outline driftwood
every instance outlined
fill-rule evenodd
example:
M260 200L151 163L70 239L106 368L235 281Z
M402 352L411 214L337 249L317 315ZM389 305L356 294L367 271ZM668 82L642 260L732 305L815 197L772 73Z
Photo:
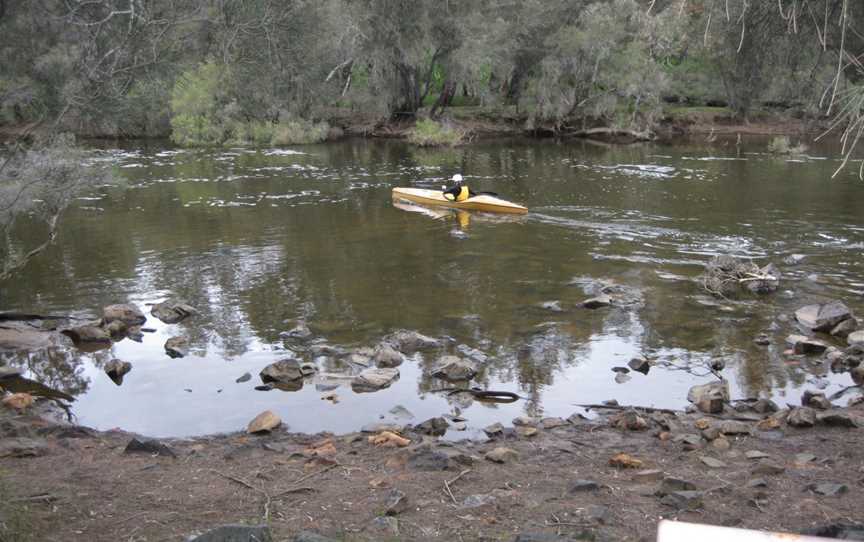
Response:
M470 393L476 399L483 401L507 403L516 401L524 398L513 392L457 388L443 388L441 389L429 390L434 393L443 392L452 395L458 393Z

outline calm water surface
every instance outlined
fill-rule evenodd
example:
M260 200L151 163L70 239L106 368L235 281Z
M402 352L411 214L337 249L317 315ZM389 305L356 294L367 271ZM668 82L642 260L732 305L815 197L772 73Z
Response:
M123 184L83 196L65 217L57 244L30 264L18 280L0 283L1 310L98 316L103 305L131 301L141 306L179 297L200 310L200 315L171 326L149 317L143 344L125 340L95 354L62 349L27 354L3 354L10 363L25 366L33 376L77 396L73 411L81 423L102 429L117 427L154 436L183 436L238 430L263 409L274 409L292 430L346 432L385 418L397 404L408 408L416 422L461 409L470 431L450 436L470 436L487 424L523 415L568 416L581 404L616 398L620 403L682 408L691 385L708 381L704 365L722 357L735 398L762 396L796 404L804 388L834 391L847 384L848 375L833 375L817 365L783 356L783 339L794 329L786 315L806 302L839 298L864 315L864 215L864 185L852 170L829 179L839 162L836 148L817 148L798 160L768 156L766 140L753 140L738 148L732 143L608 147L569 142L501 141L444 151L416 150L400 142L354 140L332 144L284 149L179 150L163 144L93 149L93 159L112 163ZM279 334L307 322L316 341L349 348L373 346L394 329L410 329L447 340L447 352L465 344L489 355L476 384L490 389L515 391L527 398L509 405L489 405L430 392L447 384L428 376L441 352L415 354L400 369L401 379L387 390L360 395L340 386L337 405L323 399L313 377L298 391L255 391L259 370L297 346ZM531 209L523 218L449 214L391 204L392 186L436 187L459 171L475 190L492 190ZM723 252L779 264L784 274L780 293L761 299L714 301L694 281L706 260ZM587 298L585 280L608 280L638 290L642 303L627 309L581 310L574 305ZM612 369L640 355L658 363L647 376L636 372L619 384ZM190 338L192 353L183 359L169 359L162 346L167 338L182 334ZM100 368L114 357L134 364L122 386L116 386ZM336 359L318 362L328 372L353 372ZM755 346L753 338L767 330L771 346ZM781 263L793 253L807 256L799 266ZM24 226L22 234L35 240L40 232ZM234 380L248 371L254 378L238 385ZM558 300L561 312L543 306Z

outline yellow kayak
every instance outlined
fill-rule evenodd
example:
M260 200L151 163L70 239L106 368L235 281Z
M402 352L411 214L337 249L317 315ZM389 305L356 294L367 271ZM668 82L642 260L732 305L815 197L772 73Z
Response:
M462 202L457 202L446 199L443 195L442 191L425 189L395 187L391 190L393 199L399 199L427 205L432 205L460 209L499 213L522 214L527 213L527 207L492 196L483 194L474 196Z

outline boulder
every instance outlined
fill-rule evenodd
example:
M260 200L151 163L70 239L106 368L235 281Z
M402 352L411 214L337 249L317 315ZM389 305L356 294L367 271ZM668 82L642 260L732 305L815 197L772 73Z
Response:
M164 347L167 355L173 358L180 358L187 355L189 346L187 337L182 336L176 336L168 339L165 343Z
M818 423L830 426L855 428L864 426L864 421L860 416L844 410L830 410L816 415L816 420Z
M628 367L634 371L640 372L647 375L651 367L651 365L649 361L643 358L632 358L628 363Z
M106 325L113 321L118 320L129 326L142 324L146 321L146 317L140 309L135 304L116 304L103 307L102 324Z
M76 345L82 343L111 343L111 334L101 327L90 325L76 327L66 329L60 332L71 338Z
M647 429L649 425L645 418L639 415L637 411L631 409L620 413L611 418L610 422L615 427L626 430L639 431Z
M613 301L610 295L602 294L595 297L586 300L580 305L583 307L589 309L595 309L611 306Z
M804 406L811 407L820 410L828 410L833 406L829 400L826 397L824 393L812 392L808 390L803 393L801 403Z
M404 353L412 353L419 350L426 350L438 348L442 345L439 340L423 335L415 331L401 330L391 335L388 342L392 343L398 350Z
M488 426L483 429L484 433L490 438L494 438L502 436L504 433L504 426L500 423L497 422Z
M790 426L803 428L815 426L816 421L816 413L812 408L808 407L792 408L787 417L787 422Z
M729 390L728 383L724 380L719 382L712 382L707 384L694 386L689 390L687 398L689 402L695 404L700 411L708 413L719 413L723 411L723 405L729 401Z
M282 332L278 335L284 339L299 341L306 341L312 337L313 333L305 322L299 322L295 327L290 330Z
M841 301L833 301L823 305L809 305L798 309L795 313L796 320L803 326L814 331L830 331L842 321L852 318L852 314L849 308Z
M850 333L847 337L847 343L851 346L864 345L864 330L861 330Z
M120 359L113 359L104 366L105 372L117 386L122 384L124 375L131 371L132 367L131 363L119 360Z
M793 348L795 354L803 355L820 354L826 351L829 345L821 340L810 338L803 335L791 335L786 338L786 343Z
M165 323L172 324L179 322L189 316L197 314L197 310L185 303L173 300L169 300L156 304L151 307L151 315Z
M463 381L470 380L476 376L477 372L476 366L471 362L452 355L446 355L440 359L438 365L433 371L432 375L439 378L451 381Z
M287 358L273 363L265 367L259 374L263 382L289 382L301 379L305 376L300 360L293 358Z
M154 439L146 439L132 438L129 442L124 450L124 453L129 454L140 453L144 454L171 457L176 457L175 453L170 447L159 441Z
M511 462L518 460L519 456L518 452L506 447L498 447L485 454L485 458L490 461L501 464Z
M228 524L217 527L203 534L188 539L188 542L270 542L273 540L269 526L265 525Z
M850 318L842 321L832 328L830 332L831 335L842 338L847 338L852 333L859 329L859 325L858 320L854 318Z
M377 367L382 368L394 368L400 366L404 361L404 355L388 344L381 344L376 349L373 355L373 359Z
M127 328L126 332L126 336L131 340L137 342L143 342L143 332L140 326L132 326Z
M247 427L247 433L253 434L258 433L269 432L283 424L281 418L273 412L268 410L261 413L250 422Z
M352 389L356 392L371 392L380 390L388 387L399 378L399 370L395 368L371 368L363 371L353 379L351 383Z
M445 434L449 426L447 420L442 417L434 417L436 418L431 418L417 425L415 429L420 432L428 435L437 436L441 436Z

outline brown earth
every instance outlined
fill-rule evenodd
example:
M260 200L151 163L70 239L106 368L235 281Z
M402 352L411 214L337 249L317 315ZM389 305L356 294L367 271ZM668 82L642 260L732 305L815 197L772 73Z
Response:
M749 434L729 435L714 441L699 440L700 414L639 413L648 428L638 432L611 427L608 415L591 421L575 416L570 421L546 420L533 437L524 429L507 429L499 438L481 442L447 442L406 429L402 433L412 441L408 448L384 448L369 443L369 434L301 435L279 431L259 437L241 434L163 441L176 456L123 452L134 435L118 431L98 432L4 409L0 412L0 492L8 497L0 506L8 531L0 530L0 540L180 541L197 532L228 523L269 523L274 540L290 540L301 531L313 531L338 540L511 540L531 532L565 540L653 540L661 518L739 527L793 532L857 518L864 503L864 432L858 428L818 426L800 430L781 423L773 430L758 430L753 413L747 413ZM655 495L664 476L690 481L699 491L682 511ZM404 492L408 507L389 520L380 520L392 490ZM500 465L484 458L486 452L504 446L519 453L516 459ZM610 457L623 452L643 462L639 469L610 467ZM844 483L838 496L819 495L806 488L815 483ZM594 481L598 488L573 489L579 479ZM25 525L15 538L9 538L8 525ZM719 428L723 420L711 416L700 422ZM748 459L747 451L764 452L766 459ZM714 469L702 462L705 457L722 460ZM748 487L756 477L765 479L766 487ZM838 411L863 415L858 406ZM636 474L644 469L658 469L662 473ZM691 445L679 440L693 434Z

